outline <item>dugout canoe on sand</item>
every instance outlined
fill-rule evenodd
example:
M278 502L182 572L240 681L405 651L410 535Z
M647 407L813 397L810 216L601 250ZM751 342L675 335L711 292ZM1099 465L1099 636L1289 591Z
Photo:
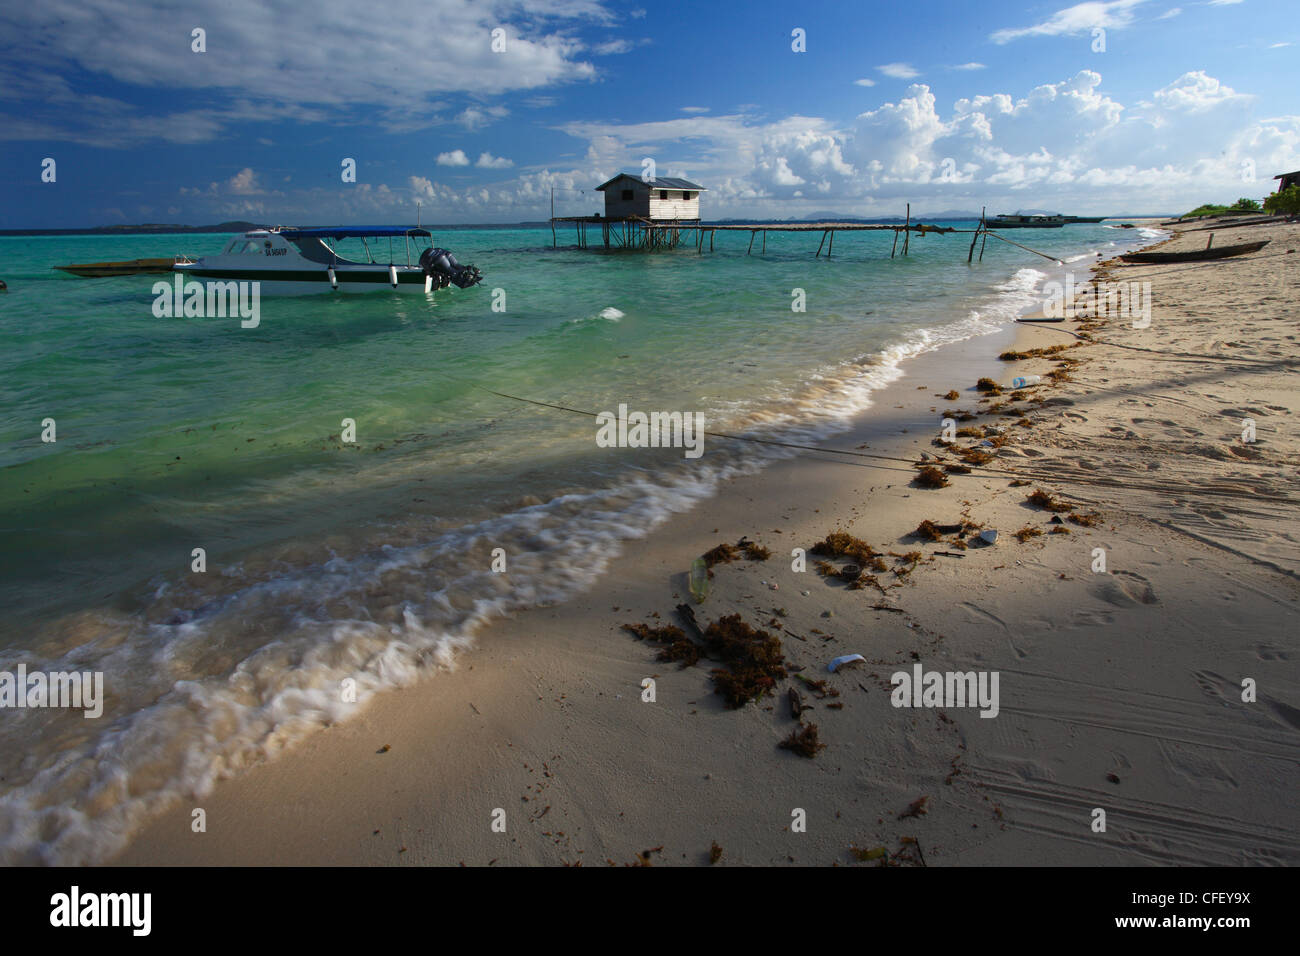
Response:
M142 274L170 274L177 262L189 262L188 258L180 256L163 258L146 258L123 261L75 264L53 267L57 270L66 272L79 277L105 277Z
M1243 255L1255 252L1267 245L1269 240L1216 247L1207 247L1202 249L1178 252L1139 252L1124 254L1119 257L1124 261L1130 263L1157 264L1215 260Z

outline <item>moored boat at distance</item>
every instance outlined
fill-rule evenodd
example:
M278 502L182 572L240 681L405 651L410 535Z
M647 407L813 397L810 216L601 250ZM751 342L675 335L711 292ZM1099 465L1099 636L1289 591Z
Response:
M332 292L354 293L380 291L422 294L453 285L464 289L481 282L482 276L477 268L460 264L449 251L431 246L432 232L421 228L378 226L256 229L232 238L220 254L175 264L174 271L199 281L258 281L263 294L293 295ZM360 239L364 259L341 256L335 244L348 239Z
M1002 214L987 222L987 227L994 230L1010 228L1059 228L1065 224L1066 217L1059 215L1026 215L1018 214L1012 215Z

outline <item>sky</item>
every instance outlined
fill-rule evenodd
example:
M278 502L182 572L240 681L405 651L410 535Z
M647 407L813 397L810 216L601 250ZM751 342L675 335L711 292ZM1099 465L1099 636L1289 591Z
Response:
M1268 195L1275 174L1300 168L1300 33L1294 0L1091 0L1085 3L928 0L924 3L721 0L652 3L605 0L392 0L374 7L348 0L159 3L152 0L0 0L0 228L59 228L151 222L203 224L239 219L286 225L414 222L418 202L423 223L506 223L547 218L553 193L558 215L594 214L602 205L593 187L621 171L686 177L702 185L704 218L800 218L825 212L868 217L976 210L1043 210L1085 215L1182 212L1202 203Z

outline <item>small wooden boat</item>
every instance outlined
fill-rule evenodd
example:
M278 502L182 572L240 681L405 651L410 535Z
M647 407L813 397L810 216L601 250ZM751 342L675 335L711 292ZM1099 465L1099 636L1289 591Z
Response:
M173 267L179 262L189 262L189 258L182 256L175 256L166 258L147 258L123 261L77 264L52 267L79 277L105 277L144 274L169 274L173 272Z
M1256 252L1268 244L1269 240L1208 248L1179 252L1139 252L1120 255L1123 261L1130 263L1155 264L1206 261L1228 258Z

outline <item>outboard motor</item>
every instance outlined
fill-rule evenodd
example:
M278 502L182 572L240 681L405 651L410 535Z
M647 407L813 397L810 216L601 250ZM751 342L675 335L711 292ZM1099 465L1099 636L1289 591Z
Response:
M444 288L454 283L458 288L468 288L482 281L482 274L476 267L459 264L451 252L442 248L430 247L421 254L419 263L425 275L430 277L434 288Z

